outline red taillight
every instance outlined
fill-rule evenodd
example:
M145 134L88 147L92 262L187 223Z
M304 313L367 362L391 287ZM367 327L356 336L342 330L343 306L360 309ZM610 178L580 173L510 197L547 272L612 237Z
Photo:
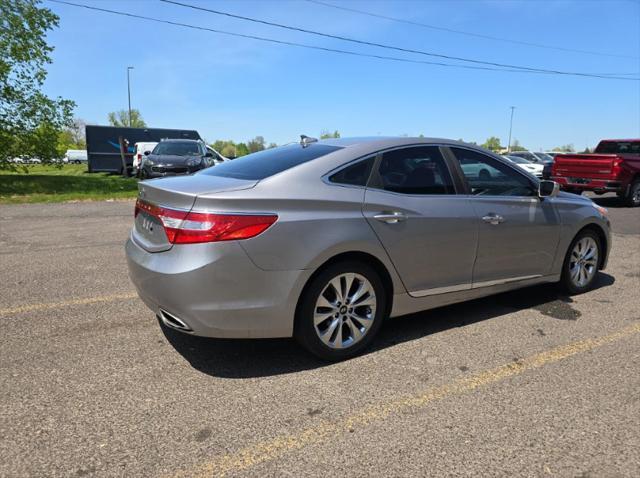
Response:
M274 214L221 214L190 212L183 211L157 206L142 200L138 199L136 203L135 217L141 210L159 219L163 224L168 240L173 244L182 244L212 242L247 239L259 235L276 222L278 216Z
M138 160L141 160L142 159L142 155L143 154L139 153L137 155Z
M622 170L621 165L624 161L620 159L614 159L613 162L611 173L612 175L616 176L620 175L621 171Z

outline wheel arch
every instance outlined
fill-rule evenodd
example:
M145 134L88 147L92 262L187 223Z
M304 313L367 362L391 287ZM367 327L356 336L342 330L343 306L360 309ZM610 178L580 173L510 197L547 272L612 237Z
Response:
M379 276L383 284L386 296L386 305L385 316L388 317L391 312L393 303L394 289L393 280L389 271L382 261L373 255L366 252L358 251L347 251L335 255L323 262L306 281L298 297L295 316L297 321L299 309L304 295L309 286L318 275L328 267L339 262L356 261L371 266Z
M597 235L600 242L601 250L600 258L599 260L598 269L601 270L606 266L607 260L607 256L609 249L609 240L607 235L603 228L599 225L595 223L588 223L578 230L574 236L570 244L574 241L576 237L585 231L591 230ZM568 248L566 253L569 253Z

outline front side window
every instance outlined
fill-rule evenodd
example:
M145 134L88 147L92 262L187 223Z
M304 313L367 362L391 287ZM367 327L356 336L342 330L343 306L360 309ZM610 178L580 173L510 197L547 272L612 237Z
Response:
M330 176L329 181L333 183L348 185L366 186L375 158L371 157L346 167Z
M502 163L495 159L478 152L459 148L450 148L459 163L470 189L471 194L476 195L507 196L532 196L536 194L531 182L525 177L507 165Z
M433 146L415 147L396 150L384 153L381 160L378 172L384 190L405 194L428 195L455 194L452 178L438 147Z

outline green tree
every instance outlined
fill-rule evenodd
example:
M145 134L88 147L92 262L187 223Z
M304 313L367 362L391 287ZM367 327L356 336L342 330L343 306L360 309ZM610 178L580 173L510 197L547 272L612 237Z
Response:
M247 146L249 152L252 153L259 151L261 151L265 149L265 142L264 137L260 136L256 136L255 138L247 142L246 146Z
M108 119L109 123L113 126L120 127L126 127L143 128L147 126L141 115L140 111L136 109L131 109L131 118L129 118L129 114L128 110L121 110L114 112L110 112L108 115Z
M510 150L511 151L527 151L527 149L521 145L519 141L516 139L515 138L511 145Z
M276 148L278 145L276 143L272 142L271 141L267 147L267 149L269 149Z
M236 146L236 157L240 157L249 154L250 152L249 148L248 148L247 144L243 143L237 143Z
M572 144L567 144L555 148L554 147L552 151L557 152L575 152L574 145Z
M485 148L495 152L499 151L504 148L500 145L500 139L497 137L493 136L488 138L487 139L481 146Z
M340 138L341 137L339 132L340 131L336 130L332 133L327 130L323 130L321 133L320 138L321 139Z
M51 62L50 55L54 48L46 42L46 33L58 26L59 18L47 8L41 8L39 0L0 0L0 169L9 169L14 167L10 160L16 157L36 157L47 163L58 156L57 141L60 130L64 127L70 125L74 103L59 97L52 99L43 94L41 89L47 75L45 66Z

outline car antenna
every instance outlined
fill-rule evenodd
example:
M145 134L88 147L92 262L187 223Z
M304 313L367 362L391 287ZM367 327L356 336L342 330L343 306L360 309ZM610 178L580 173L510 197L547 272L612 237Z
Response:
M316 138L310 137L303 134L304 135L300 135L300 145L301 143L302 147L306 147L312 143L316 142L319 140Z

